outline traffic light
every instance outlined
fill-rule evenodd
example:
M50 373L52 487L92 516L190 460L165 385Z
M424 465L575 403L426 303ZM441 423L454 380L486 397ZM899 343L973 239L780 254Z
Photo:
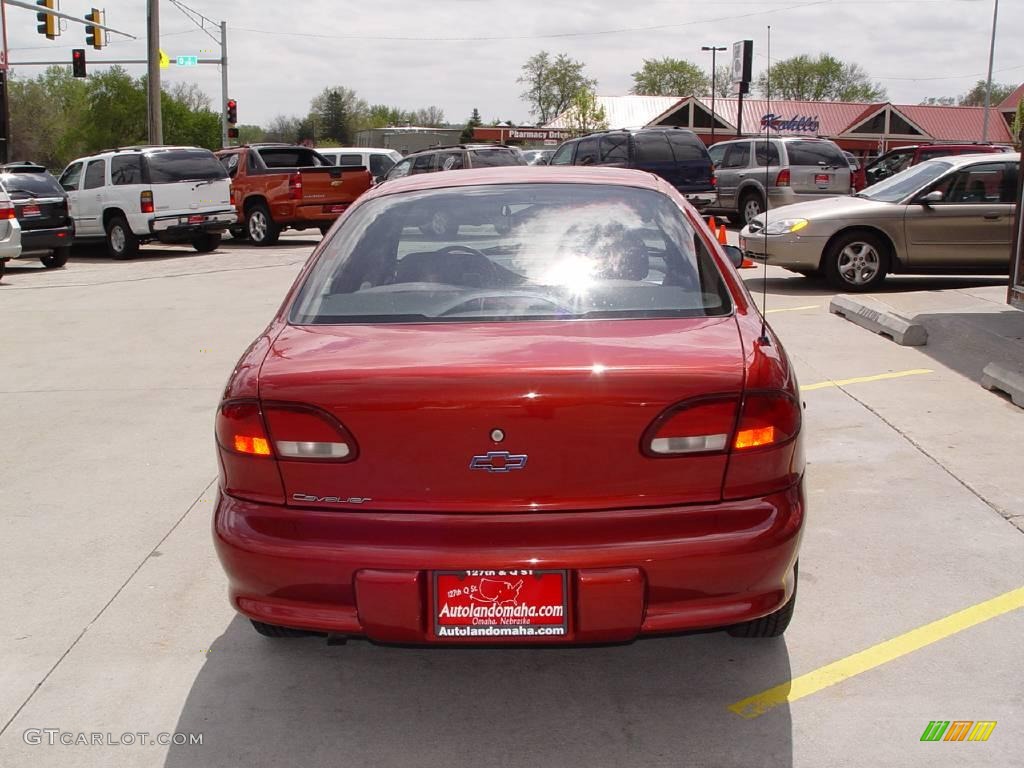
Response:
M228 128L227 133L227 137L231 139L235 139L239 138L240 134L239 130L236 126L231 128Z
M228 99L226 104L227 123L234 125L237 121L237 102L233 99Z
M86 53L85 49L73 49L72 54L72 58L73 76L77 78L86 78Z
M44 34L48 39L53 40L59 35L58 21L56 16L45 13L37 13L37 19L39 23L36 30L41 34ZM36 0L37 5L51 10L55 10L56 0Z
M105 34L103 30L97 26L90 25L86 25L86 43L99 51L105 45ZM95 24L102 24L104 14L98 8L92 8L90 13L84 17Z

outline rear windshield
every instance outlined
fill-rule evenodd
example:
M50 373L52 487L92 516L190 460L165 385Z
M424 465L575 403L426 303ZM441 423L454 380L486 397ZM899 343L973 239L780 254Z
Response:
M471 163L474 168L485 167L512 166L521 165L525 163L514 150L504 149L479 149L470 151L471 159Z
M356 207L326 247L301 288L291 313L292 323L313 324L534 320L595 318L698 317L728 314L732 305L718 269L682 211L663 193L627 187L586 184L524 184L448 188L383 196Z
M65 197L65 192L56 180L50 174L36 173L4 173L0 178L0 184L3 188L12 198L49 196L56 197Z
M942 160L931 160L912 167L864 189L854 196L884 202L900 202L937 179L952 168L952 164Z
M313 150L297 147L288 147L284 148L260 149L258 152L265 165L269 168L317 167L331 164L328 160Z
M172 150L148 153L144 155L147 167L149 184L162 184L189 181L207 181L227 178L227 172L214 154L207 150L196 149L192 150Z
M830 142L822 141L802 141L798 140L785 143L790 166L847 166L848 162L837 147Z

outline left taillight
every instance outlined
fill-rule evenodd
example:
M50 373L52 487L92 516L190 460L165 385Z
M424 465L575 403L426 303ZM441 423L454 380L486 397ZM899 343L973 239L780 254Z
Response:
M328 413L309 406L273 403L264 405L264 413L272 441L274 451L279 459L343 462L353 461L357 456L358 449L354 438L343 425Z
M9 201L0 202L0 220L8 220L16 218L16 213L15 206Z
M155 211L153 194L151 190L145 190L140 193L140 211L143 213L152 213Z
M215 429L222 470L222 488L228 495L259 502L284 504L284 491L259 403L253 400L223 402L218 411Z
M801 414L799 401L788 392L772 390L756 390L745 393L735 431L732 437L729 463L723 487L723 497L728 500L754 497L784 490L798 481L803 472L803 458L797 438L801 427Z
M289 177L289 197L294 200L301 200L303 197L303 183L301 173L292 173Z

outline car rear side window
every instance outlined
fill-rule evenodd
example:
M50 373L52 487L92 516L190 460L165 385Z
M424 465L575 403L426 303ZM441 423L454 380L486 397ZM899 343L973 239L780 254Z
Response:
M105 160L98 160L90 161L86 169L83 187L83 189L91 189L103 187L105 183L105 176L106 164Z
M574 165L594 165L599 163L599 152L600 138L595 136L582 139L578 145Z
M844 167L848 165L847 161L838 148L830 142L824 141L797 141L785 142L790 166L829 166Z
M411 169L410 174L413 175L428 173L433 170L436 156L434 153L427 153L414 158Z
M776 166L780 165L780 158L778 148L774 142L766 141L759 141L755 143L755 164L761 166Z
M354 165L359 166L363 165L363 159L361 154L340 154L337 158L337 165Z
M481 149L471 150L470 155L471 166L475 168L486 167L498 167L522 165L523 163L518 154L513 150L501 148L494 149Z
M111 158L111 181L113 185L143 184L143 172L141 155L122 155Z
M615 133L603 135L600 140L600 163L628 163L628 135L623 133Z
M60 184L49 173L5 173L0 178L0 184L3 188L12 198L31 197L65 197L64 191Z
M388 173L395 164L394 160L386 155L380 154L371 154L369 160L369 169L371 174L375 177L381 177Z
M440 171L460 171L465 167L461 152L445 152L437 156L437 169Z
M637 162L642 165L658 163L671 163L675 160L672 151L664 132L660 131L648 131L635 134L634 138L637 154Z
M680 131L672 131L667 134L676 162L685 162L704 161L708 160L707 150L701 141L691 134Z
M196 150L170 150L147 153L144 157L146 175L150 184L163 184L190 181L213 181L227 178L227 171L210 150L194 149Z
M701 317L728 314L733 306L719 270L707 249L694 247L698 233L671 198L654 190L603 184L539 183L535 184L501 184L425 190L378 197L354 208L320 256L303 283L290 314L291 323L304 324L559 320L658 317ZM461 225L442 237L424 241L421 227L439 214Z

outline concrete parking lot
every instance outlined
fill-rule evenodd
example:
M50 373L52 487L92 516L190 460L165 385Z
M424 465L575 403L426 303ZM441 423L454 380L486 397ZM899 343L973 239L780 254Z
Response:
M185 248L147 248L137 261L115 262L88 251L54 272L29 261L12 263L0 286L0 376L6 456L0 500L0 767L60 766L559 766L1024 766L1024 483L1024 411L978 385L979 346L937 336L925 348L902 347L828 313L829 289L776 268L742 272L752 292L767 286L767 314L797 365L806 405L809 517L801 557L799 599L793 624L782 640L739 640L718 632L647 640L624 646L563 649L416 649L261 638L231 610L209 533L216 472L212 430L214 409L233 362L272 314L319 237L296 234L265 250L228 243L207 256ZM1024 314L1001 305L1006 279L895 277L881 295L910 304L972 307L981 301L1004 327L1024 340ZM985 742L921 742L922 733L931 721L996 721ZM202 744L155 744L161 732L200 736Z

